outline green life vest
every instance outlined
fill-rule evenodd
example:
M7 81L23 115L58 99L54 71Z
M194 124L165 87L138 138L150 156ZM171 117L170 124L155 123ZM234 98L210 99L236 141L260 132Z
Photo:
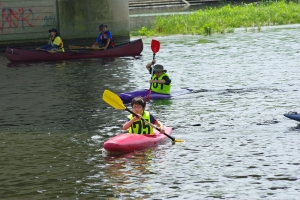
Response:
M164 94L170 94L170 92L171 84L168 85L164 84L156 83L152 83L151 86L151 90L154 92ZM152 80L161 80L164 78L162 77L169 76L165 73L163 74L159 77L156 77L155 73L152 77Z
M152 126L151 127L148 123L147 125L143 120L139 120L134 122L133 123L129 129L129 133L140 134L154 134ZM150 113L146 111L144 111L142 117L142 118L150 123ZM128 117L130 120L133 119L134 116L131 113Z

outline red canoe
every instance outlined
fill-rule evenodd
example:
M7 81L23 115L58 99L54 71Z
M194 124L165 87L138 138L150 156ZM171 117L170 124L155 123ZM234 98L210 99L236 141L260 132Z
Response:
M164 142L167 140L171 141L168 137L163 134L161 134L156 130L154 130L155 135L137 134L130 134L128 133L120 134L106 141L103 145L104 149L109 152L126 152L139 150L144 149L155 146ZM172 128L169 127L165 127L165 133L170 135L172 132Z
M47 61L68 60L72 60L92 58L114 57L131 56L136 56L140 55L143 49L143 43L141 39L139 39L126 43L118 45L113 48L105 50L77 50L62 52L52 53L43 51L23 49L11 47L8 46L6 49L6 58L12 62L37 61Z

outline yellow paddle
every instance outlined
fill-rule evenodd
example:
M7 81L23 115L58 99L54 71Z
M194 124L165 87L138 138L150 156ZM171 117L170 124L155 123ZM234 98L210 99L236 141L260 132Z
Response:
M105 90L103 94L102 99L108 104L116 109L121 110L125 110L136 116L138 115L136 114L127 108L123 103L120 97L116 94L108 90ZM174 142L183 142L183 140L179 140L165 133L162 133L169 138ZM159 131L160 131L159 127L158 127L153 124L142 118L142 120L146 123L150 125Z

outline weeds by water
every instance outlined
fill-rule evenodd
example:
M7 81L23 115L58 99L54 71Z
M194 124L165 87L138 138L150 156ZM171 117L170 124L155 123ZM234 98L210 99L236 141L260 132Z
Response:
M211 7L199 10L191 14L183 15L157 16L153 26L150 30L143 26L138 32L139 35L146 36L165 35L182 34L186 34L209 35L215 33L230 33L234 32L234 28L239 28L244 27L245 31L254 30L260 31L262 26L280 25L300 23L300 2L288 2L283 0L278 2L270 1L263 1L258 3L254 3L237 5L225 5L219 8Z

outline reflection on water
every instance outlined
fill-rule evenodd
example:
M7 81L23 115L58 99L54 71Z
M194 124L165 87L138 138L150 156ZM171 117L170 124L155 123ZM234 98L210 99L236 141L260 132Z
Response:
M3 96L1 97L2 105L2 128L11 129L13 125L22 129L27 127L31 130L46 130L69 129L75 126L88 130L97 129L97 123L92 123L94 127L91 126L91 121L96 121L101 120L100 116L104 114L98 110L103 102L101 98L103 90L103 85L109 86L114 84L119 85L126 85L128 79L119 75L122 70L124 75L127 69L122 66L126 65L123 59L116 59L101 59L77 61L68 61L53 63L36 63L18 64L12 63L9 69L2 68L3 73L8 73L8 76L4 76L1 89Z
M40 63L34 62L17 62L11 63L13 62L7 62L6 66L10 68L16 68L29 67L33 67L37 65L38 64ZM44 65L46 65L58 67L64 67L66 65L66 61L58 61L54 62L43 62Z
M169 142L147 151L141 151L119 157L102 154L102 145L107 139L120 133L128 112L111 108L102 99L103 90L108 89L115 93L149 88L149 75L144 66L152 59L151 38L143 38L144 50L140 58L127 57L110 60L95 59L72 61L10 64L2 53L0 57L0 159L0 181L5 187L0 187L0 194L3 199L108 199L217 199L299 199L299 124L295 121L285 118L283 114L289 111L299 111L299 89L298 72L300 57L298 33L300 25L263 27L261 32L246 32L242 29L237 29L234 34L205 36L171 36L154 38L161 42L160 50L156 55L156 60L165 66L172 81L172 89L186 87L194 90L194 92L165 100L152 101L147 107L156 118L173 128L173 136L186 142L173 144Z
M164 149L160 148L151 148L149 149L125 154L117 155L106 155L105 161L106 165L103 171L108 179L107 182L110 183L118 183L118 187L114 192L116 197L120 197L125 196L128 198L151 198L151 194L140 195L139 193L145 190L151 190L154 186L147 183L151 177L156 175L156 169L153 168L153 163L158 159L160 159L165 156L166 153ZM139 178L140 184L146 183L144 186L139 186L135 183L137 178Z

